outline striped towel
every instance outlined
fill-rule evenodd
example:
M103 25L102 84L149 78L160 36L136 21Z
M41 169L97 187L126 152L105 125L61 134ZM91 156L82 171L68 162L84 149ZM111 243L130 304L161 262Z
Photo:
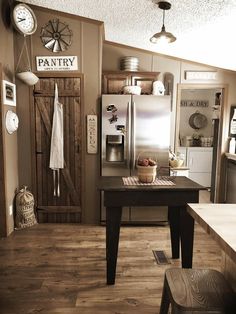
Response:
M161 179L157 178L151 183L143 183L139 181L138 177L134 176L135 177L122 177L124 185L138 185L142 186L155 185L163 185L172 186L176 184L168 178L170 177L161 177Z

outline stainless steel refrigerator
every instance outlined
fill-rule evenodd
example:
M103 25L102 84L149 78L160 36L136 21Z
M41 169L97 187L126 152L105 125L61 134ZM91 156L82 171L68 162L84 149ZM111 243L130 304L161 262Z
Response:
M139 158L151 157L157 161L160 175L168 174L170 135L170 125L171 101L170 96L138 95L102 95L101 122L101 176L132 176L137 175L136 163ZM162 223L167 221L167 207L161 207L156 208L150 207L140 207L134 208L123 208L122 221L128 223ZM105 210L103 206L103 195L101 198L101 221L105 222Z

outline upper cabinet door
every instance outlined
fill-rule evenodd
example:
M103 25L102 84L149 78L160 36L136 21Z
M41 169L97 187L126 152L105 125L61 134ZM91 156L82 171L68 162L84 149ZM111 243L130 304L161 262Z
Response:
M103 88L102 90L103 94L123 94L123 87L127 85L137 85L141 87L141 94L147 95L151 95L152 93L153 82L158 79L159 72L140 72L118 71L110 71L108 72L103 72Z
M146 95L151 95L153 90L153 82L157 80L158 80L158 75L155 73L141 74L137 73L137 74L131 76L131 85L136 85L141 87L141 94Z
M129 78L127 74L118 74L104 73L103 76L103 86L102 91L103 89L103 94L122 94L123 92L123 88L125 85L129 85Z

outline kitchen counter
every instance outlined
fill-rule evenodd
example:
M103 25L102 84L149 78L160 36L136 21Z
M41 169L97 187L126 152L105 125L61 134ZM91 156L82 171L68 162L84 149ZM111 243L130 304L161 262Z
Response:
M219 245L225 254L222 265L222 269L228 279L235 290L236 290L236 204L188 204L187 211L202 228L209 234L210 234Z
M189 170L189 167L172 167L169 169L174 170L181 170L179 171L184 170Z
M206 232L212 236L221 247L232 259L236 261L236 204L189 204L187 210L190 214L203 228Z
M236 162L236 154L226 153L225 154L226 158L228 159L235 160Z
M170 172L171 176L184 176L189 177L189 169L190 168L186 167L182 166L184 167L172 167L170 168Z
M194 150L202 149L205 150L212 150L212 146L179 146L179 148L184 148L182 149L189 148L190 148Z

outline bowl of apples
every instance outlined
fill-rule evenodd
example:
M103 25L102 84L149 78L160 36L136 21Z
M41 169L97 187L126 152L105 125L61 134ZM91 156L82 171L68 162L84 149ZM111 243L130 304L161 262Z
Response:
M143 183L151 183L155 181L156 177L157 164L156 161L151 158L144 158L142 159L138 159L137 165L138 175L139 181Z

